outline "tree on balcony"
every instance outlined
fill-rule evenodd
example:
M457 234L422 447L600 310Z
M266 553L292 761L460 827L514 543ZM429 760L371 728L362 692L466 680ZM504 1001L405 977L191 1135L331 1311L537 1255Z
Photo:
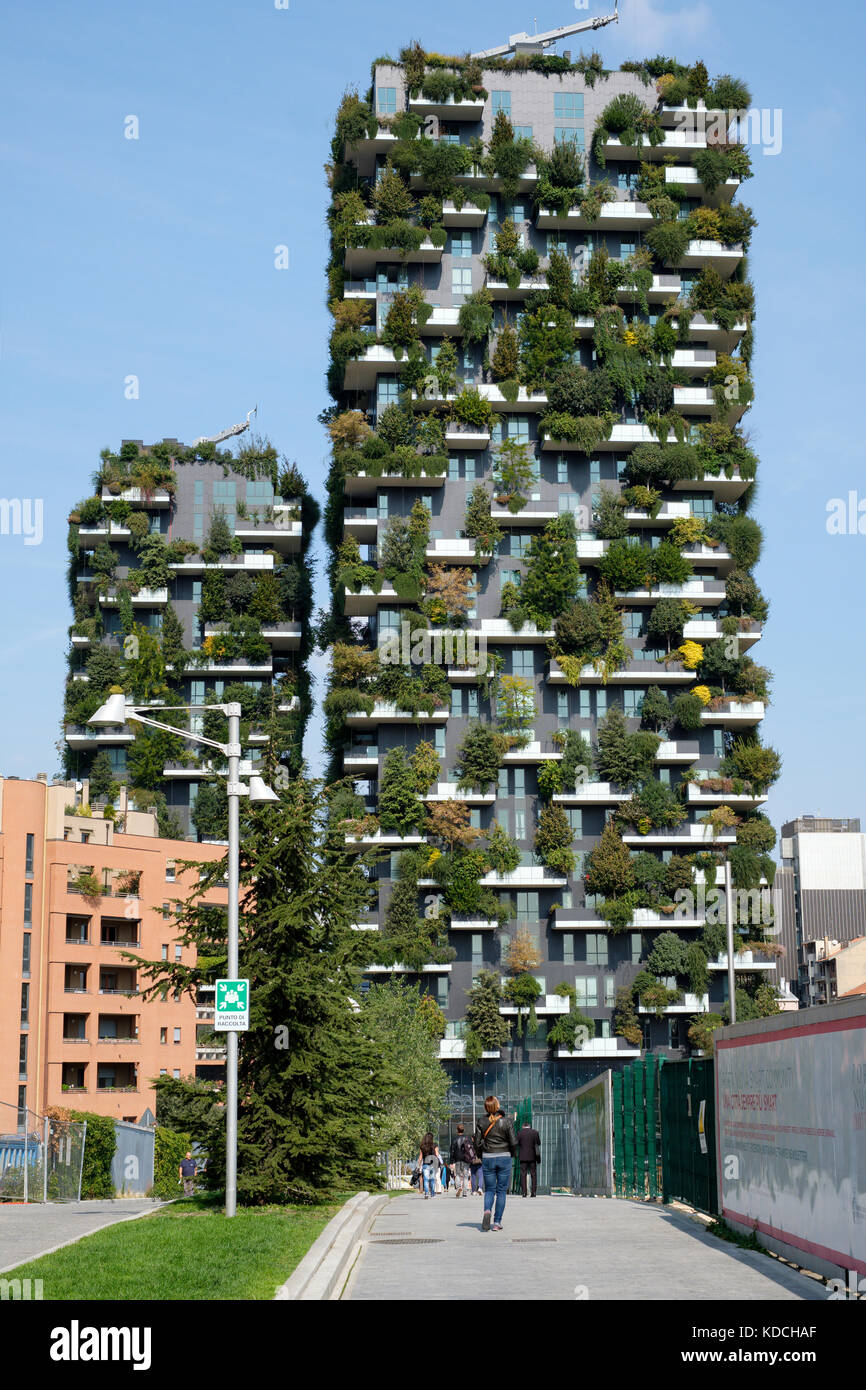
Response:
M467 1063L472 1067L481 1062L482 1051L499 1051L509 1039L511 1028L510 1021L499 1012L502 993L498 972L482 969L475 978L468 995L466 1014L465 1050Z

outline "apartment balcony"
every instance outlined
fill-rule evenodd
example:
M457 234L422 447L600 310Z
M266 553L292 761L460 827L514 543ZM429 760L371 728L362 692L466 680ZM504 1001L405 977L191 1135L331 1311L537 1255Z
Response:
M485 449L490 445L491 433L489 428L472 426L461 422L450 421L446 424L445 439L447 448L451 450L472 450Z
M698 240L690 241L679 263L680 268L699 269L713 267L722 278L729 278L743 257L743 245L726 246L715 240Z
M661 1009L652 1009L639 1003L638 1012L643 1015L660 1013L666 1015L680 1015L703 1014L710 1012L708 994L698 995L686 992L681 1001L668 1005Z
M111 491L108 487L102 486L101 497L104 502L119 501L127 502L131 505L151 508L168 508L171 504L171 496L167 491L159 489L149 493L138 487L131 487L116 493Z
M389 248L347 247L345 253L345 271L351 277L364 277L380 263L421 264L438 264L442 260L443 248L435 246L429 239L425 239L417 249Z
M365 175L373 174L375 168L376 156L382 154L387 155L397 143L397 137L385 127L378 126L375 136L371 137L366 135L360 139L346 142L345 157L356 163L360 174Z
M734 970L746 973L758 971L771 972L776 969L777 962L775 956L766 955L752 950L748 950L734 955ZM728 953L722 953L713 960L708 961L707 966L708 970L715 972L727 972L728 966Z
M376 701L372 712L368 714L362 710L351 712L346 715L346 725L351 728L367 728L381 725L412 724L429 725L444 724L449 717L450 711L446 708L436 710L431 714L422 711L416 714L409 711L399 709L392 703Z
M679 298L681 293L682 285L681 277L678 273L670 271L665 273L654 274L650 285L647 291L647 300L651 303L666 303ZM634 291L624 286L617 289L617 297L621 300L631 301L635 298Z
M693 764L701 756L697 740L680 740L678 741L664 741L659 745L656 753L655 762L662 764ZM690 672L690 679L694 680L694 675Z
M664 105L658 110L662 126L683 128L710 125L721 130L720 122L725 122L724 130L727 130L727 112L718 108L708 108L704 100L700 98L693 107L686 102L676 105Z
M692 491L697 488L704 490L712 490L716 501L731 502L738 500L751 486L751 481L740 476L738 469L734 469L730 479L723 474L715 475L706 474L701 480L678 480L672 484L672 491Z
M706 150L708 146L705 130L683 129L667 129L663 142L652 146L647 139L640 146L623 144L617 136L610 135L600 146L607 160L632 159L642 161L662 160L672 153L684 151L695 152Z
M752 727L760 723L765 716L765 705L763 701L746 702L731 700L718 709L704 709L701 716L703 722L710 724L720 724L731 728Z
M693 619L685 624L683 636L685 640L692 640L699 643L719 639L726 635L722 632L722 622L718 619ZM755 644L762 637L762 625L756 622L750 622L736 633L739 644L742 649L748 648Z
M296 554L300 552L302 541L302 521L291 514L296 510L296 505L275 503L273 507L273 516L271 520L262 520L257 524L248 518L235 518L235 537L246 543L264 544L285 554Z
M542 392L528 392L525 387L520 386L516 399L512 401L507 399L503 394L499 386L482 383L477 386L479 394L493 405L498 412L514 411L523 413L530 412L540 412L546 409L548 401L546 393Z
M377 746L369 746L363 749L351 747L344 752L343 759L344 772L366 772L378 770L379 752Z
M484 225L488 213L470 201L465 201L459 211L452 200L446 200L443 205L443 213L442 222L445 227L475 228Z
M141 588L138 593L130 595L130 600L133 607L163 607L168 601L168 588L153 589ZM116 592L99 596L99 605L107 607L119 607L119 598Z
M421 96L409 99L408 110L421 116L433 115L443 120L477 122L483 119L485 101L480 98L457 100L452 97L445 100L432 100Z
M647 908L637 908L633 915L632 924L635 929L692 928L702 928L705 924L705 916L687 916L675 910L669 913Z
M361 543L375 543L377 538L379 518L378 508L374 506L347 509L344 513L344 534L351 535Z
M65 726L65 740L71 749L81 749L130 745L134 740L134 734L127 725L110 728L73 724Z
M540 208L536 220L536 226L539 231L566 230L585 230L599 227L602 231L633 230L637 231L652 225L653 217L645 203L627 198L603 204L598 221L593 223L585 218L578 207L571 208L564 214L550 208Z
M642 834L637 831L628 831L622 835L623 843L636 847L687 848L694 852L702 846L727 845L736 843L736 836L734 828L715 829L712 824L691 824L687 823L671 828L653 828L647 834Z
M405 475L401 473L386 473L376 476L362 472L356 474L347 474L344 480L344 494L349 497L356 496L375 495L380 487L394 488L399 487L428 489L435 486L442 486L446 480L445 474L430 474L423 472L417 477Z
M423 336L445 336L458 337L463 335L459 323L459 306L450 306L434 305L432 312L421 329Z
M496 794L493 790L483 793L474 789L461 789L456 782L438 782L433 790L421 797L426 803L431 804L449 801L457 801L472 806L494 805L496 800Z
M712 388L708 386L674 386L674 406L685 416L718 416L718 410ZM727 418L739 421L751 402L732 400L726 403L724 414Z
M345 843L349 846L367 849L382 848L397 850L409 846L419 846L426 843L424 836L415 833L407 834L380 830L375 832L359 836L345 835Z
M435 563L454 563L462 566L485 565L491 557L489 552L476 555L476 543L473 537L456 537L454 538L437 538L426 548L425 555L428 562Z
M196 1044L196 1062L223 1062L226 1056L227 1050L225 1045L209 1044L200 1046Z
M720 545L713 546L702 544L696 544L682 547L681 554L690 564L703 566L712 565L720 578L728 574L734 567L734 560L729 551Z
M507 873L502 873L492 870L481 879L483 886L502 891L510 889L527 890L561 889L567 887L568 881L567 877L556 873L543 865L521 866Z
M629 604L637 603L642 605L653 604L665 599L671 598L689 601L703 607L720 605L725 599L725 585L723 581L713 579L695 578L680 584L659 584L649 588L630 591L615 591L615 596L618 601Z
M534 1005L536 1015L554 1016L565 1015L569 1013L571 1008L571 1002L568 997L556 994L547 993L543 995L539 995ZM507 1017L515 1017L520 1013L526 1016L528 1012L528 1005L520 1006L506 1002L501 1002L499 1006L499 1013Z
M477 630L486 641L524 645L531 642L545 642L554 638L555 634L553 630L539 630L534 623L526 622L518 633L513 630L507 618L486 618L480 620Z
M214 765L209 761L198 765L188 765L181 762L170 762L163 765L163 777L170 781L202 781L215 777Z
M747 793L740 793L706 790L698 783L693 782L688 784L687 791L687 801L689 805L702 806L727 805L734 811L742 808L753 809L766 803L768 799L767 794Z
M576 786L571 790L553 795L553 802L567 806L594 805L615 805L628 800L631 794L606 782L596 782L588 781Z
M485 285L496 300L515 303L525 300L531 292L547 290L546 274L542 272L531 276L523 275L517 285L512 287L504 280L497 279L488 274L485 280Z
M78 532L79 547L82 548L106 539L113 541L128 541L131 537L131 532L129 528L113 521L106 521L96 526L80 526Z
M193 577L201 575L208 571L220 570L226 573L272 571L274 567L274 556L270 554L260 554L246 553L242 555L229 555L216 562L205 563L201 558L191 558L179 563L172 563L169 567L172 572L178 575Z
M535 764L547 761L556 761L562 758L562 752L549 742L544 745L538 740L531 740L522 747L510 749L503 757L503 762L508 765L527 764Z
M624 1039L599 1037L587 1040L579 1050L573 1051L563 1047L556 1047L555 1056L562 1059L579 1058L583 1059L592 1058L639 1058L642 1054L640 1048L633 1048L627 1045Z
M712 193L708 193L693 165L670 165L665 168L665 182L669 184L678 184L685 187L689 195L701 198L706 204L717 207L724 203L730 203L734 195L740 187L741 181L738 177L730 177L723 183L715 188Z
M452 963L443 964L427 963L419 969L411 968L401 963L396 963L392 965L381 965L375 964L366 966L363 971L364 975L373 974L381 975L402 974L416 975L439 974L450 974L452 970Z
M277 705L277 712L283 714L295 713L300 707L300 698L297 696L292 696L288 699L282 698Z
M457 914L452 914L450 922L450 930L456 930L474 933L497 930L500 926L497 919L478 918Z
M694 672L685 670L673 663L667 666L655 661L641 661L635 658L626 667L611 673L607 680L608 685L641 683L645 681L654 684L693 684L695 679ZM557 685L565 685L569 684L558 662L551 657L546 678L548 684ZM603 675L590 663L581 668L580 684L603 684Z
M302 630L301 622L294 621L285 621L280 623L269 623L261 628L261 634L271 645L276 650L297 650L300 646ZM223 635L228 631L224 623L204 623L205 638Z
M245 658L216 658L205 663L196 665L195 672L201 672L212 675L223 675L239 677L247 676L251 677L270 678L273 673L273 665L270 659L266 662L260 663L250 661ZM173 669L169 664L166 669Z
M649 511L628 508L624 513L625 518L629 521L632 526L653 526L672 525L675 521L691 517L692 513L690 504L686 502L671 502L665 501L654 518Z
M558 511L541 505L526 506L516 513L511 512L508 507L491 504L491 516L502 526L516 526L522 528L526 526L545 526L551 521L555 520L562 514Z
M375 386L378 374L382 372L392 374L400 371L403 358L399 363L392 348L374 341L360 357L350 359L346 362L344 384L345 390L372 390Z
M673 368L682 370L693 375L703 375L717 364L717 352L711 348L689 347L675 349L672 355L671 364ZM680 405L675 393L675 405ZM689 389L681 387L674 389L685 390Z
M439 1040L439 1060L444 1061L465 1059L466 1053L466 1044L464 1039L452 1038L453 1039L443 1038ZM499 1059L501 1055L501 1049L497 1049L490 1051L482 1051L481 1058Z
M690 321L688 333L690 338L712 347L718 351L733 353L737 345L747 331L748 325L745 320L740 320L730 328L721 328L719 324L700 313L695 313Z
M378 282L374 276L361 279L353 280L344 280L343 287L343 299L365 300L375 304L377 298L378 290Z

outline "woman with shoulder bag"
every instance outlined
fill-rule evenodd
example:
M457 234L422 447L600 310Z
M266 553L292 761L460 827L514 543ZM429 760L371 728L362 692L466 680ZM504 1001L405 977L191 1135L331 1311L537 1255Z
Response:
M484 1182L484 1207L482 1228L485 1232L491 1230L491 1215L493 1218L492 1230L501 1231L508 1187L512 1171L512 1161L518 1146L517 1137L512 1119L503 1113L497 1097L491 1095L484 1100L485 1118L477 1123L474 1138L474 1147L482 1159Z

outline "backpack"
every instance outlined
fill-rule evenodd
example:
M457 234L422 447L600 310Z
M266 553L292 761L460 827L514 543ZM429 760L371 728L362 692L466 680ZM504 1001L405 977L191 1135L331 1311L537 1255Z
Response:
M461 1137L460 1146L460 1151L462 1154L462 1161L471 1164L475 1164L479 1161L473 1140L470 1136L466 1135Z

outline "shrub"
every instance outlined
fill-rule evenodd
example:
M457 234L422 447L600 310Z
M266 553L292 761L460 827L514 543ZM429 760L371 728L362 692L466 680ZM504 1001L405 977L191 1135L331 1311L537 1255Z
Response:
M171 1199L178 1197L178 1173L180 1163L191 1146L191 1138L189 1134L177 1132L159 1124L155 1129L154 1144L154 1184L149 1194L155 1198Z
M615 897L628 892L634 885L634 870L631 857L614 822L610 820L604 827L600 840L587 857L584 872L584 880L587 893L604 897Z
M489 724L477 723L469 727L457 751L458 787L465 790L476 789L484 792L497 781L502 759L508 747L507 739Z
M689 242L692 238L689 221L674 220L654 222L645 232L645 241L657 259L667 265L676 266L682 260Z
M685 731L695 731L703 727L702 713L703 705L700 699L691 692L684 692L677 695L673 700L671 706L671 712L674 723L678 725Z
M646 585L650 574L650 552L644 547L631 545L621 541L613 541L598 565L599 574L615 591L626 592L637 590Z
M82 1200L114 1198L116 1194L114 1182L111 1175L111 1166L116 1147L115 1123L111 1118L88 1112L70 1111L70 1118L75 1121L86 1121L87 1126L82 1167L81 1196Z

